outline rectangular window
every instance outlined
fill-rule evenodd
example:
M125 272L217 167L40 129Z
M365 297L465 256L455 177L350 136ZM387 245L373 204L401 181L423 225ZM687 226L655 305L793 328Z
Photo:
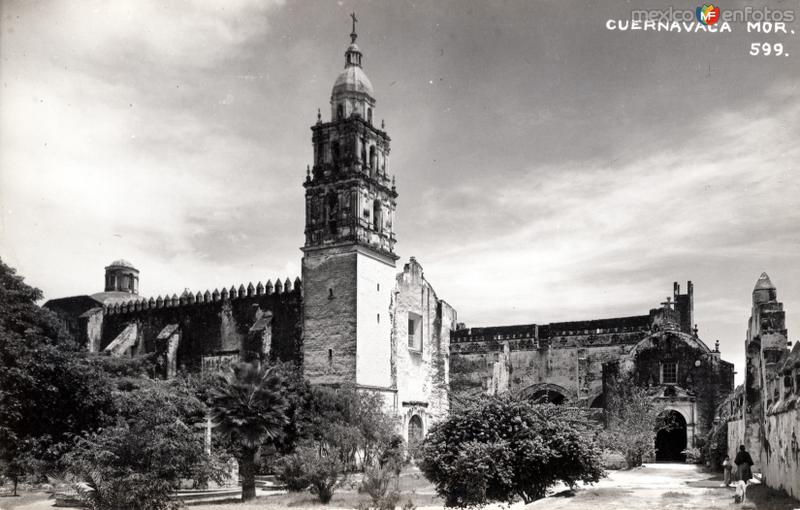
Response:
M420 351L422 350L422 317L416 313L408 312L408 348L413 350Z
M677 362L666 362L662 364L662 376L661 378L662 384L677 384L678 375L677 372Z

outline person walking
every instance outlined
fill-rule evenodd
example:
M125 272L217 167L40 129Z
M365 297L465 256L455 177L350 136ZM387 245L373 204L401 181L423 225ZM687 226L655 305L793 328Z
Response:
M724 471L724 486L729 487L732 481L732 477L733 463L727 454L722 464Z
M744 445L740 445L739 450L734 460L734 464L738 467L737 478L740 480L746 482L752 478L752 472L751 467L754 463L750 455L746 450Z

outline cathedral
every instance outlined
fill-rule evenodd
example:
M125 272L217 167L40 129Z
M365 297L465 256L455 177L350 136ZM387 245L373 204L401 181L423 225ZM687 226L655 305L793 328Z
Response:
M683 294L676 282L671 298L645 315L573 322L470 328L458 322L455 309L437 295L414 256L399 268L394 225L398 194L389 161L391 140L383 125L376 125L376 95L364 69L353 18L353 28L345 55L344 69L334 81L328 113L319 112L312 130L313 162L305 171L305 237L300 276L171 295L145 298L139 294L140 272L126 260L117 260L106 266L103 292L50 300L44 305L55 312L88 350L116 356L150 354L156 359L158 376L170 378L182 371L209 372L236 361L271 360L296 362L312 384L349 385L379 393L408 441L419 441L433 423L447 415L451 404L472 396L510 392L535 399L601 411L609 378L624 372L631 374L640 385L649 386L681 426L658 440L661 459L674 461L712 425L715 408L733 389L733 366L721 359L718 345L712 348L702 341L694 324L692 283Z
M375 125L377 103L373 86L364 71L354 18L351 41L345 52L345 68L334 81L330 101L330 118L324 119L320 111L312 130L313 164L307 167L305 179L305 236L301 278L242 284L218 289L145 298L139 295L139 271L128 261L116 260L105 268L104 292L50 300L44 305L58 314L71 331L92 352L106 352L112 355L155 354L161 377L172 377L180 371L210 371L239 360L276 360L300 363L305 376L312 384L351 385L380 393L389 411L397 417L407 439L420 440L432 422L448 413L449 337L456 324L456 310L439 298L414 257L398 268L395 250L394 217L398 196L389 163L390 138L383 125Z

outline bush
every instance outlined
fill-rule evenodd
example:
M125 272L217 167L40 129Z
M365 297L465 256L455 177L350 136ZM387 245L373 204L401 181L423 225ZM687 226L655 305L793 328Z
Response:
M437 493L445 499L447 506L466 506L481 505L491 502L511 503L518 497L526 503L544 497L546 489L561 480L571 487L578 481L595 482L603 475L600 450L585 432L583 417L572 410L547 404L537 405L510 397L493 397L479 402L475 402L452 414L448 419L433 426L423 443L421 468L426 477L436 485Z
M341 462L336 457L321 456L317 456L312 463L306 463L307 474L310 486L310 492L318 497L321 503L326 504L330 501L339 482L339 476L343 469Z
M129 509L134 510L161 510L175 507L169 496L182 478L211 479L221 481L223 474L220 462L216 462L204 453L202 440L188 423L195 418L204 414L202 404L185 389L170 383L143 379L138 383L142 386L135 391L118 393L118 404L121 411L116 423L79 439L72 450L63 457L73 478L86 482L79 494L92 509L103 510Z
M364 469L364 477L359 488L359 492L366 492L372 500L373 507L382 509L385 505L385 498L394 477L391 470L387 468L375 467ZM392 509L396 504L400 497L397 493Z
M382 468L386 468L392 470L396 476L398 476L406 463L405 442L402 436L398 435L394 435L389 441L388 443L381 453L379 460L379 466Z
M275 467L278 480L284 483L289 491L294 492L302 491L308 487L310 483L307 474L305 461L301 455L295 453L279 459Z
M687 448L681 452L686 458L686 464L698 464L702 462L702 453L700 448Z

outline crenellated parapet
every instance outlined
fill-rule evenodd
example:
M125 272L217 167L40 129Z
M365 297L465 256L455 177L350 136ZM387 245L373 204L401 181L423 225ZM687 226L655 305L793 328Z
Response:
M246 287L243 283L237 287L233 285L229 288L223 287L221 291L216 288L212 291L207 290L195 293L184 291L180 296L176 294L146 298L138 298L123 302L112 303L103 306L103 314L108 315L123 314L148 310L171 308L245 299L263 296L280 295L294 293L301 293L302 285L301 280L298 276L294 281L287 277L283 281L277 278L274 285L270 279L265 284L260 281L254 286L251 281Z

